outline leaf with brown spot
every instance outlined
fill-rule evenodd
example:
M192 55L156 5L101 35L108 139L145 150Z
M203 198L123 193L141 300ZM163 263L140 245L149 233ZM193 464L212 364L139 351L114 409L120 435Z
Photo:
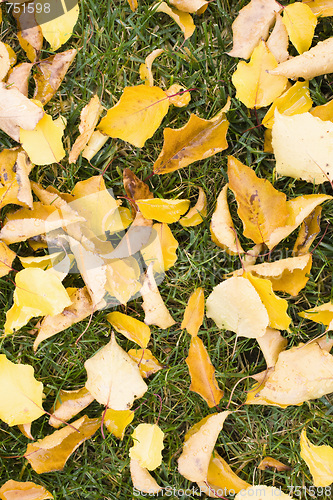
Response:
M303 221L293 249L293 256L300 256L305 254L309 252L310 247L314 240L320 232L320 223L322 208L321 206L317 206Z

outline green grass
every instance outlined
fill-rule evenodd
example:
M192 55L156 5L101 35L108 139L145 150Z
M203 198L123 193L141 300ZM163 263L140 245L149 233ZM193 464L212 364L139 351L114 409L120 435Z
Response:
M196 31L185 43L178 27L165 14L152 14L149 0L139 0L139 9L133 14L125 0L102 2L87 0L81 3L80 19L73 36L61 49L80 48L76 60L56 95L47 106L47 111L55 116L61 111L68 120L65 143L67 150L77 136L80 112L95 92L101 97L103 104L107 109L118 101L125 86L139 84L139 65L154 48L164 48L165 52L153 65L155 84L165 88L175 82L196 90L191 92L192 100L186 108L171 108L159 129L141 150L119 140L110 140L94 158L91 165L81 157L75 166L66 161L46 167L35 167L31 177L46 186L52 183L62 191L70 191L76 182L103 172L106 184L118 195L123 195L122 171L127 166L143 179L149 175L162 146L164 127L178 128L186 123L191 112L205 119L213 116L225 105L228 94L233 98L229 115L230 127L227 136L229 147L225 152L168 175L152 177L149 181L151 191L162 197L189 197L195 202L198 185L207 193L209 213L205 222L199 226L186 229L175 223L171 228L179 243L178 260L159 288L177 324L167 331L154 327L149 347L166 368L150 378L148 393L134 405L135 417L121 442L106 432L105 440L99 431L69 458L63 471L37 475L23 457L28 441L16 427L11 428L2 423L0 433L0 466L1 484L9 479L35 482L43 485L59 500L73 498L95 500L132 498L128 451L132 444L131 433L138 423L155 423L159 414L159 395L163 402L159 423L165 435L162 466L152 473L160 485L177 489L193 487L177 471L177 459L181 452L184 435L193 424L212 412L198 395L189 391L190 379L185 361L190 343L189 335L179 328L188 298L196 287L204 286L206 297L223 278L224 274L240 267L239 257L229 257L211 242L209 224L218 193L226 181L227 155L232 154L241 161L254 166L258 175L267 178L290 197L306 194L332 192L328 184L317 187L287 178L275 179L273 156L263 153L263 128L251 128L257 125L255 116L236 99L231 77L237 61L225 55L232 45L231 24L245 1L214 0L202 17L195 17ZM249 377L237 385L230 408L237 411L227 419L217 442L217 450L243 479L254 484L276 485L287 492L289 486L311 486L312 480L308 468L300 457L299 437L302 428L307 424L309 438L316 444L330 444L333 430L333 395L284 409L260 406L241 406L252 383ZM12 361L32 364L37 379L43 382L46 397L44 406L48 411L60 389L77 389L87 381L83 363L109 341L110 329L105 310L95 314L87 331L76 348L75 341L88 325L86 320L42 343L35 355L32 348L33 338L30 333L34 321L12 336L1 339L1 349ZM240 379L265 369L264 360L254 340L238 339L234 355L235 334L218 330L212 321L205 318L200 332L216 370L217 379L225 394L218 407L225 409L235 385ZM317 336L324 328L298 317L297 311L331 300L333 263L332 225L327 231L313 253L313 265L307 286L294 298L288 298L293 324L290 333L284 332L290 346ZM316 104L322 104L332 97L332 82L329 75L310 82L311 95ZM266 454L292 466L292 472L259 471L256 467ZM26 59L15 38L15 25L10 17L4 16L2 40L12 42L20 62ZM14 287L11 275L1 279L2 325L5 313L11 305ZM34 422L31 429L38 440L52 432L46 415ZM294 233L273 252L272 258L289 256L296 238ZM331 17L320 21L316 33L318 41L332 35ZM138 299L118 309L143 319L142 302ZM333 219L332 203L323 206L321 233ZM91 417L98 416L103 409L97 402L83 411ZM231 202L232 212L238 232L243 230L236 212L236 203ZM125 350L132 348L133 344L118 335L118 341ZM9 148L13 142L1 133L0 143ZM28 255L28 245L20 244L17 251ZM331 498L331 494L318 494L317 498ZM41 57L47 57L49 52L46 46ZM258 110L259 121L266 110ZM199 497L180 495L182 499ZM20 269L17 260L13 267Z

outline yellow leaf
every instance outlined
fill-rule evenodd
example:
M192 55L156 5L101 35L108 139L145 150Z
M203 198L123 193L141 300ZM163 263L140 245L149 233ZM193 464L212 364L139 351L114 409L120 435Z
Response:
M149 470L153 470L162 464L162 451L164 447L163 443L164 433L156 424L139 424L135 429L132 435L135 444L130 448L129 453L130 458L138 461L139 465Z
M143 298L143 302L142 307L145 313L145 323L149 325L155 325L163 329L169 328L175 324L175 322L166 307L160 294L154 277L152 262L148 267L145 277L143 285L140 291Z
M34 378L34 370L32 366L21 364L15 364L8 360L4 354L0 354L0 418L10 426L29 423L39 418L44 412L42 405L43 389L43 384Z
M145 84L152 87L154 84L152 70L152 65L155 59L164 52L164 49L155 49L146 57L145 62L145 63L140 65L139 71L141 80L144 80Z
M249 487L250 485L234 473L226 461L214 450L210 459L206 483L199 483L198 485L202 490L205 493L210 496L218 498L218 492L222 489L225 493L223 494L229 494L228 492L232 491L236 493ZM204 490L206 485L206 491Z
M12 480L8 480L0 489L0 500L13 500L17 499L24 500L40 500L53 499L52 494L43 487L32 482L20 482Z
M11 65L10 56L6 45L2 42L0 42L0 58L1 62L0 69L0 80L3 80L6 76L9 70Z
M293 497L282 492L280 488L264 486L265 485L257 485L255 486L251 486L244 490L238 493L234 498L234 500L250 500L257 497L257 498L261 497L267 500L276 500L276 497L278 497L282 500L293 500Z
M210 415L198 423L189 431L191 434L185 442L183 446L183 450L178 460L178 469L179 473L189 480L193 482L207 481L208 470L211 457L217 438L223 426L225 420L231 411L223 411L225 412L215 413Z
M306 5L310 7L313 13L317 16L332 16L333 14L333 8L332 1L330 0L302 0Z
M154 224L152 227L152 232L148 242L141 250L141 254L147 266L153 262L154 273L163 273L172 267L177 260L177 254L178 242L174 237L168 225L163 223L164 224Z
M276 108L282 114L286 116L292 116L292 115L304 113L310 110L312 106L312 100L309 91L309 82L296 82L296 83L275 100L262 121L262 123L265 127L272 128L274 123L274 113Z
M231 217L227 200L227 194L228 184L226 184L218 196L216 207L211 220L210 229L212 241L224 250L231 255L242 254L244 252L238 240L235 228Z
M24 456L29 462L34 471L39 474L49 472L57 471L63 469L69 457L81 444L92 436L97 430L101 423L101 418L90 419L85 415L68 426L56 431L42 439L28 445Z
M208 5L209 2L205 0L170 0L169 2L172 6L181 11L191 13L195 13L207 5Z
M49 42L52 51L56 51L71 37L79 15L79 5L77 2L72 9L68 10L66 9L64 14L53 18L48 21L49 16L46 16L47 12L46 8L48 0L40 0L44 7L39 13L36 8L35 13L36 22L40 25L44 38ZM52 0L52 6L53 12L64 12L63 4L62 0Z
M137 8L138 6L138 0L128 0L129 5L133 13Z
M188 365L191 381L190 390L199 394L206 402L209 408L216 407L219 403L223 395L223 391L219 387L215 377L215 369L211 362L206 349L201 339L196 336L192 336L188 357L186 359L186 364Z
M122 313L118 312L112 312L107 315L107 319L111 325L115 328L116 331L124 335L128 339L132 341L137 343L141 348L146 348L149 341L151 332L149 326L138 320L132 317Z
M181 326L182 329L186 328L187 332L193 337L197 335L200 328L202 324L204 313L204 289L200 287L195 290L191 295L189 299L184 313L184 317Z
M182 86L178 84L172 84L166 91L167 96L168 94L169 99L169 103L177 107L183 107L188 105L191 100L191 96L190 91L188 91Z
M25 130L21 127L20 134L20 140L24 149L33 163L37 165L47 165L58 162L65 157L65 151L62 143L62 139L64 132L65 124L63 121L53 120L50 115L44 114L43 118L38 122L34 130Z
M199 187L199 193L198 198L196 203L183 218L180 219L179 222L183 227L191 227L196 226L202 223L204 219L203 218L207 216L207 199L205 193L201 187Z
M281 115L276 109L275 114L275 119L272 131L272 143L276 160L276 168L277 174L305 180L312 183L319 184L333 180L333 151L331 146L333 137L333 123L329 121L323 121L308 112L300 115L288 116Z
M193 114L191 114L189 121L182 128L174 130L168 127L164 129L164 142L162 150L153 167L155 173L162 175L183 168L196 161L208 158L226 149L228 145L226 138L229 123L224 112L219 114L210 120L204 120Z
M84 365L87 372L87 381L85 385L88 390L99 403L115 410L126 410L131 407L135 399L140 398L147 390L147 386L143 380L136 364L128 355L117 343L113 332L112 331L111 341L93 356L86 361Z
M305 80L309 80L317 76L333 72L333 60L332 56L333 52L333 36L319 43L308 51L279 64L276 68L269 69L269 74L274 75L283 76L295 80L299 78L304 78Z
M276 19L274 27L267 41L267 46L275 58L278 63L284 62L286 60L290 57L288 51L289 39L287 31L280 14L276 13Z
M279 354L286 348L287 344L287 340L282 337L279 331L268 327L264 336L260 337L257 339L259 346L263 353L268 368L274 367L277 361Z
M136 203L138 207L143 216L147 219L152 219L157 220L164 223L170 224L178 221L181 216L189 209L190 201L185 199L171 200L156 198L151 199L137 200Z
M86 160L91 161L92 159L100 150L108 140L109 138L108 136L103 134L98 130L96 129L92 134L89 140L82 153L82 157L88 159Z
M317 206L303 221L293 249L293 255L303 255L309 252L310 247L316 237L320 232L320 221L321 217L322 207Z
M285 471L292 470L292 468L273 458L266 455L257 467L260 470L266 470L271 468L276 470L280 472Z
M110 409L108 409L105 413L103 422L106 427L108 431L116 437L122 440L123 439L126 427L133 421L134 417L134 411L130 410L119 411Z
M273 75L268 73L268 70L272 70L278 66L276 59L267 47L263 40L254 50L249 63L242 61L238 63L237 68L232 77L232 81L236 89L236 97L249 108L259 108L271 104L284 90L287 84L287 78L283 76L272 78Z
M113 138L118 138L128 142L137 147L143 147L147 139L153 136L155 132L160 125L169 108L169 101L168 97L164 91L158 87L151 87L143 85L132 87L126 87L120 99L116 105L108 110L107 114L101 121L98 128L101 132Z
M193 20L189 13L183 12L174 8L169 7L166 2L161 2L163 3L158 4L154 12L161 12L166 14L170 16L178 25L183 32L185 40L190 37L193 33L195 29L195 24L194 26Z
M70 391L60 390L53 408L53 412L50 417L49 424L55 428L59 427L65 422L66 422L75 416L89 405L94 401L94 397L89 393L85 387L75 390Z
M320 106L316 106L310 110L310 113L314 116L318 117L319 118L323 121L333 121L333 99L332 99L325 104Z
M129 349L128 354L137 364L139 368L142 378L146 378L160 370L165 367L153 356L152 352L148 349Z
M266 309L262 302L258 293L252 284L246 278L240 277L232 277L217 285L207 299L206 303L207 311L207 317L212 318L219 328L234 331L238 336L242 336L250 338L256 338L264 336L269 323L269 317Z
M300 317L308 319L317 323L320 323L328 327L333 319L333 305L330 301L321 305L298 313Z
M266 309L269 317L269 327L288 331L291 320L287 313L288 307L288 302L284 299L278 297L274 294L270 280L256 277L247 271L243 276L243 277L249 280L254 287Z
M33 201L30 184L29 175L33 165L30 162L25 152L17 149L3 149L0 154L0 179L1 183L0 194L0 208L10 203L31 208L33 207Z
M228 160L228 167L229 187L234 193L238 206L238 214L242 221L244 226L244 236L250 238L256 243L267 243L271 235L276 228L284 225L288 217L286 201L286 194L276 190L268 180L258 178L253 170L240 162L235 158L229 155Z
M133 487L137 490L144 493L149 493L150 495L155 493L159 493L162 489L157 483L156 481L151 475L146 468L140 466L139 461L132 459L130 461L130 470Z
M311 10L310 7L303 3L298 2L288 5L283 10L283 22L285 25L291 42L300 54L305 52L310 48L317 23L317 19Z
M307 437L305 428L303 429L301 434L300 443L301 450L300 455L306 463L310 470L313 480L314 487L325 487L330 485L333 481L333 447L326 445L317 446L312 444Z
M260 42L262 40L266 40L268 36L270 27L273 25L276 12L280 11L279 5L273 0L251 0L247 5L240 10L236 19L232 24L233 38L233 49L227 54L233 57L248 59L250 58L254 50Z
M116 298L121 304L125 304L140 291L141 287L140 277L141 271L137 259L133 257L129 257L110 261L107 265L106 270L106 278L107 280L105 286L106 291L112 296Z
M12 251L6 244L1 241L0 242L0 277L7 275L12 269L12 264L16 256L15 252Z

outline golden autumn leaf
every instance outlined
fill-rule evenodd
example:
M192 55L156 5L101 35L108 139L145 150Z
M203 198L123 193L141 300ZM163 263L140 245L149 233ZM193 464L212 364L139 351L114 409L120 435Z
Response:
M28 444L27 449L24 456L28 461L33 469L37 474L62 470L71 454L85 441L91 437L97 430L100 426L101 422L100 418L89 419L86 415L67 426L33 443Z
M274 27L267 41L267 46L275 58L278 63L284 62L286 60L290 57L288 51L289 39L287 31L280 14L276 12L276 18Z
M160 294L154 277L153 268L153 262L148 267L142 287L140 290L140 294L142 295L143 299L142 307L145 313L145 318L144 322L148 325L155 325L163 329L169 328L175 324L174 320L166 307Z
M191 36L195 30L195 26L192 18L190 14L177 9L169 7L166 2L162 2L158 4L156 10L154 5L153 7L155 12L161 12L166 14L170 16L177 24L183 32L185 40Z
M153 219L165 223L170 224L178 221L183 214L188 210L191 201L184 199L170 200L158 198L153 198L151 199L145 199L137 200L136 203L138 207L144 218L149 219Z
M191 113L188 123L179 129L173 129L166 127L163 132L164 136L164 144L161 152L154 164L154 173L161 175L166 174L187 166L196 161L208 158L226 149L228 145L226 138L229 123L224 112L220 112L216 116L209 120L205 120Z
M238 63L236 71L232 74L232 81L236 89L236 97L249 108L259 108L271 104L284 91L287 84L287 78L283 76L272 78L273 74L269 74L269 70L276 68L278 64L274 56L267 47L265 42L261 41L258 46L254 49L249 63L242 61Z
M132 297L136 297L142 286L140 280L141 270L136 258L132 257L125 257L127 258L116 259L109 262L106 268L106 280L105 289L111 296L116 298L121 304L126 304Z
M263 459L257 467L260 470L266 470L271 468L276 470L277 471L281 472L282 471L288 471L292 469L290 466L286 465L279 461L271 457L267 456L263 458Z
M278 191L265 179L259 179L251 168L244 165L235 158L229 155L228 160L228 167L229 187L234 193L238 206L238 214L242 221L244 226L244 230L243 234L247 237L252 239L256 243L267 243L271 235L276 228L284 225L288 217L286 201L286 196L283 192Z
M101 133L98 129L94 130L89 140L82 153L82 157L88 160L89 161L93 160L92 159L100 150L108 140L109 139L108 135Z
M199 287L192 293L188 301L184 314L183 320L181 326L182 329L186 329L189 334L193 337L197 335L201 326L203 321L204 311L204 288Z
M74 7L69 10L66 9L63 15L55 17L50 20L44 18L47 12L45 7L38 12L37 8L35 11L35 17L37 22L40 26L44 37L49 43L52 51L56 51L71 37L79 15L79 4L75 3ZM53 0L52 7L55 12L62 12L64 11L61 0ZM41 4L46 4L48 0L41 0Z
M120 99L116 105L108 110L107 114L101 121L98 128L101 132L113 138L119 138L132 144L137 147L143 147L147 139L153 136L155 132L160 125L164 116L168 113L169 101L168 97L164 91L158 87L142 85L131 87L126 87Z
M9 53L6 46L3 42L0 42L0 58L1 62L0 69L0 80L3 80L6 76L11 66L10 57Z
M294 500L291 496L282 492L280 488L273 487L269 487L264 485L257 485L255 486L251 486L244 490L238 493L234 498L234 500L249 500L261 496L266 500L275 500L277 496L282 500Z
M137 490L141 492L150 494L159 493L162 489L151 475L146 468L142 467L137 460L131 458L130 463L130 470L133 487Z
M287 344L287 339L283 338L279 331L268 327L264 335L264 336L258 338L257 341L261 350L263 354L268 368L274 367L277 361L279 354L286 348Z
M123 334L127 338L132 341L137 343L141 348L146 348L149 341L151 332L149 326L138 320L137 319L117 311L115 311L108 314L106 318L109 322L115 329L119 333Z
M157 223L152 226L152 231L149 239L147 243L140 251L143 258L148 267L153 262L153 268L155 273L162 273L173 267L178 258L177 256L178 242L174 237L168 225L164 223L160 224Z
M300 230L294 245L293 251L293 255L298 256L303 255L309 252L310 247L314 240L320 232L320 221L321 217L322 207L318 206L303 220L301 225Z
M317 19L310 8L310 7L303 3L298 2L288 5L283 10L283 22L285 25L291 42L300 54L305 52L310 48L317 23Z
M12 269L12 264L16 256L15 252L12 251L6 244L1 241L0 242L0 277L7 275Z
M205 0L170 0L170 4L174 7L181 11L191 13L195 13L204 7L208 5L209 2Z
M276 108L282 114L286 116L291 116L309 111L313 104L310 96L309 87L309 83L307 82L297 82L276 99L274 101L262 121L262 123L265 127L272 128L274 123L274 114Z
M323 121L333 121L333 100L329 100L326 104L320 106L316 106L310 110L310 113L314 116L318 117L319 118Z
M301 434L300 443L301 450L300 455L306 463L310 470L313 480L314 487L322 487L329 486L333 481L333 447L326 445L319 446L313 445L307 437L305 428L303 429Z
M233 331L239 336L254 338L263 337L269 324L269 317L266 309L258 293L250 281L242 277L232 277L217 285L207 299L206 303L207 311L206 313L208 318L212 318L218 327Z
M163 443L164 435L163 431L159 428L157 424L146 424L144 423L137 426L132 434L132 437L134 441L134 445L130 448L129 453L130 458L138 461L140 466L152 471L162 464L162 451L164 447Z
M111 409L107 409L104 415L103 422L108 431L116 437L122 440L123 439L126 427L133 421L134 417L134 411L128 410L119 411Z
M330 301L319 306L314 307L298 313L300 317L308 319L317 323L321 323L326 326L327 328L330 324L333 319L333 305Z
M24 5L19 6L17 3L15 10L13 8L13 15L16 20L19 30L17 34L18 40L22 48L25 52L29 60L33 63L39 58L39 55L43 45L43 36L41 28L36 21L34 16L35 8L31 9L33 5L30 1L30 8L28 8Z
M328 16L332 16L333 14L333 6L331 0L302 0L303 3L310 7L313 13L317 16L322 16L320 17Z
M20 482L12 480L9 480L5 483L4 483L0 489L0 500L13 500L17 499L24 500L39 500L54 499L53 495L42 486L36 484L32 482Z
M29 160L26 153L17 148L13 149L3 149L0 154L0 180L1 184L0 191L0 206L1 208L6 205L12 203L26 207L33 208L33 199L30 184L29 175L33 166Z
M305 80L309 80L317 76L333 72L333 62L332 58L333 50L333 36L319 43L306 52L281 63L276 67L268 70L271 75L283 76L295 80L299 78L304 78Z
M223 396L223 392L219 387L215 377L215 369L211 362L207 351L201 339L197 336L192 336L188 357L186 359L191 379L190 390L199 394L206 402L209 407L212 408L217 406Z
M246 59L250 58L254 50L261 40L266 40L269 34L269 30L274 23L275 18L275 14L281 10L281 6L274 0L252 0L240 10L236 19L232 24L233 38L233 49L227 54L231 56Z
M152 71L152 65L155 59L164 52L164 49L155 49L146 57L145 62L140 65L139 71L141 80L143 80L145 84L145 85L154 86L154 83Z
M164 368L164 366L157 360L149 349L145 348L146 349L130 349L127 354L136 362L139 368L142 378L146 378Z
M82 388L75 390L68 391L64 390L60 390L54 405L52 413L49 420L49 424L55 428L59 427L65 422L66 422L75 416L93 402L94 398L84 386Z
M329 121L324 121L308 112L292 116L286 116L280 113L276 109L272 135L272 144L276 161L276 170L278 174L304 180L312 183L319 184L333 180L333 155L331 144L333 133L333 124Z
M191 100L191 96L190 91L189 91L184 87L178 84L172 84L166 91L167 96L168 94L170 106L171 105L173 105L177 107L183 107L188 105Z
M0 354L0 418L10 426L30 423L38 418L45 413L42 406L43 388L43 384L34 378L34 370L32 366L23 364L13 364L4 354Z
M186 215L179 220L179 223L184 227L191 227L196 226L202 223L204 219L207 215L207 199L204 190L199 186L199 193L197 201L195 205L190 209Z
M87 381L85 385L87 389L99 403L115 410L126 410L130 408L135 400L143 395L147 391L147 386L141 376L139 369L136 364L121 347L117 344L114 333L112 331L111 341L100 350L92 357L87 360L84 365L87 372Z
M208 469L212 453L218 436L223 427L224 421L231 412L226 411L217 413L209 415L196 424L190 429L188 438L184 441L183 450L178 460L178 472L187 479L193 482L207 481Z

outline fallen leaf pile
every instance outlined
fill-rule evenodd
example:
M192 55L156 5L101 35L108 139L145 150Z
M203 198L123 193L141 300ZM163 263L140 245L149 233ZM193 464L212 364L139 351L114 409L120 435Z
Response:
M163 491L151 472L164 465L162 451L171 444L166 422L137 422L134 405L149 391L149 376L166 376L166 365L155 341L157 329L186 330L189 344L187 359L188 376L183 389L197 393L207 415L188 430L177 456L179 474L199 487L208 497L219 498L218 490L236 494L236 498L252 498L261 488L265 498L275 498L276 487L250 484L219 455L224 449L217 441L226 419L231 422L236 411L229 410L224 401L224 387L216 375L213 356L216 339L209 343L203 334L207 319L214 321L223 339L227 330L256 344L267 365L266 371L251 374L256 382L243 397L242 405L263 405L284 408L310 402L333 392L333 357L330 353L333 341L324 335L333 328L333 305L329 302L299 312L299 317L327 326L323 336L305 342L288 342L294 319L290 314L290 301L306 288L312 266L311 246L319 233L322 207L333 202L325 190L296 197L274 187L257 165L246 165L233 156L228 141L229 125L228 116L234 101L253 112L266 107L261 125L265 127L265 152L273 153L275 174L318 185L333 186L333 103L313 107L308 81L333 72L333 37L317 43L315 33L319 17L333 15L333 2L302 0L283 6L275 0L251 0L240 10L232 25L233 46L227 55L240 59L231 79L236 91L209 120L186 111L192 93L173 80L160 86L154 83L153 67L158 58L167 57L165 46L152 51L138 69L138 85L124 87L118 102L107 110L96 92L82 110L71 142L66 119L50 105L79 54L76 48L58 52L71 37L79 15L79 3L51 20L36 9L32 15L21 1L13 12L17 23L17 39L26 59L18 64L11 44L0 42L0 127L11 146L0 148L1 208L5 207L0 234L0 275L12 281L13 297L8 302L2 336L15 339L24 326L34 327L30 348L37 352L48 338L66 336L66 329L88 318L102 317L111 327L110 339L101 346L93 345L91 355L84 363L86 383L73 391L61 386L50 414L43 408L43 383L34 377L34 368L10 356L7 350L0 354L0 419L8 426L18 426L29 442L23 456L37 474L62 470L80 445L105 429L120 441L133 421L128 461L133 487L145 494ZM123 188L108 189L102 174L78 181L70 192L56 189L44 179L32 181L39 167L44 171L62 161L73 167L82 157L90 162L110 138L142 149L162 125L173 105L186 122L181 128L163 128L164 143L153 159L152 175L165 176L228 150L227 184L222 176L215 208L209 204L204 188L196 184L197 202L170 192L165 199L155 186L159 182L144 180L131 169L123 168ZM175 226L208 231L209 221L211 241L229 255L239 257L239 269L230 269L207 295L201 286L190 291L181 326L176 324L174 312L158 288L184 248L173 234ZM305 421L297 451L308 466L316 487L326 487L333 482L333 448L325 444L315 445L306 436ZM159 19L166 14L180 27L186 41L195 33L195 20L210 6L206 0L170 0L152 5L148 14ZM16 478L1 485L0 498L45 499L54 497L42 486ZM31 432L31 423L48 415L53 431L36 440ZM291 256L271 261L271 253L292 235L296 238ZM258 469L290 470L290 466L267 456ZM100 405L98 417L77 416L94 402ZM140 320L128 304L136 298L143 308ZM141 2L127 0L134 14ZM120 345L125 338L134 345L127 351ZM52 54L45 58L44 44ZM293 498L283 492L281 498Z

